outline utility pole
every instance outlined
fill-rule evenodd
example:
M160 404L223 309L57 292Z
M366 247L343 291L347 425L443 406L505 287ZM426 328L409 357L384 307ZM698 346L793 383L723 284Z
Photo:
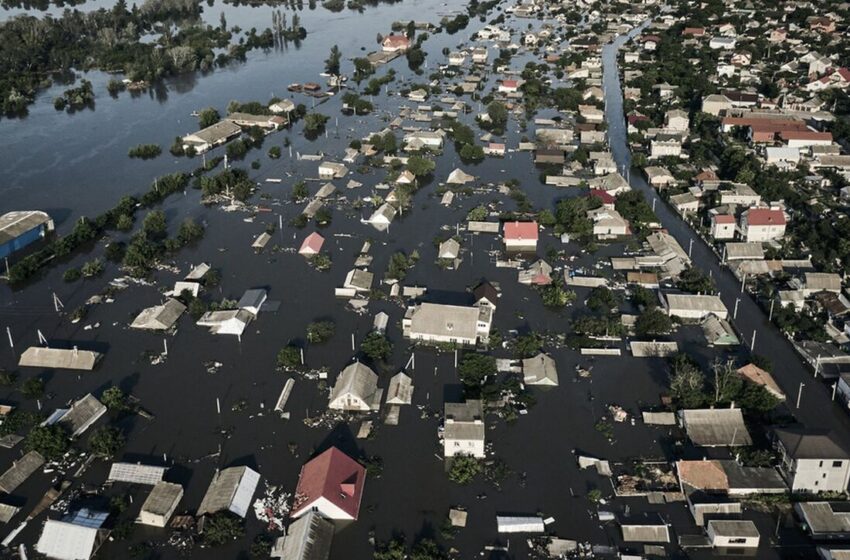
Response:
M14 345L12 336L11 331L9 327L6 327L6 330L10 346L10 348L14 349Z
M769 322L771 322L774 308L775 300L775 296L771 301L771 303L769 311Z
M742 277L741 288L741 293L743 293L745 287L746 277L747 276L746 272L745 272Z
M688 258L691 258L692 249L694 241L693 238L691 238L689 244L688 254Z
M832 384L832 401L834 401L836 396L837 386L837 382Z
M802 391L805 385L805 384L801 382L799 386L797 399L796 404L796 408L799 409L800 407L800 403L801 399Z
M740 298L737 298L736 296L735 307L734 305L733 315L733 319L736 319L737 317L738 306L740 302Z
M757 331L754 329L751 341L751 352L755 351L754 350L754 346L756 338Z

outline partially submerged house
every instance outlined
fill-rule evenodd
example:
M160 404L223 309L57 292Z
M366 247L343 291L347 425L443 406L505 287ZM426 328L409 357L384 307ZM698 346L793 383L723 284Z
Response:
M300 255L310 257L314 256L320 253L325 240L318 232L313 232L305 238L300 247L299 252Z
M81 350L76 348L70 349L65 349L42 347L30 347L21 354L18 366L23 367L33 367L49 369L67 369L92 371L104 355L95 351Z
M153 488L143 504L136 522L140 524L163 528L167 525L182 498L184 492L182 485L161 481L153 486Z
M485 431L483 405L482 400L469 400L462 403L444 403L444 430L443 434L444 452L444 457L448 458L458 455L467 455L479 458L485 458Z
M493 308L488 306L463 306L428 303L423 303L408 308L402 322L404 336L412 340L433 343L452 343L473 346L480 342L486 342L489 338L494 312Z
M107 481L147 485L155 485L161 481L168 468L163 466L147 465L138 463L120 462L116 462L111 465Z
M744 422L742 411L737 408L729 408L725 409L685 409L678 412L680 421L689 438L695 445L705 447L723 447L746 446L752 444L752 440Z
M14 211L0 215L0 258L4 258L21 249L41 239L54 230L54 222L47 213L39 211Z
M329 556L335 528L333 523L316 510L311 510L298 518L289 525L285 536L278 538L273 546L270 557L285 560L327 560Z
M329 520L357 520L359 513L359 509L363 494L366 476L366 469L356 461L335 447L331 447L306 463L301 470L293 501L291 517L298 518L313 510Z
M394 219L397 213L396 208L388 203L384 203L376 209L367 221L372 227L379 231L386 231Z
M86 509L81 509L68 514L61 520L47 519L40 537L36 545L36 551L50 558L58 560L87 560L93 557L102 544L107 540L110 531L103 527L109 515L109 512L99 512Z
M173 298L169 298L164 304L151 307L144 309L133 321L130 326L131 328L147 330L163 331L171 329L186 309L185 305L179 301Z
M629 542L658 543L670 543L670 538L669 527L661 518L658 514L648 515L626 518L620 521L623 539L624 541Z
M107 412L107 408L104 404L91 394L88 394L83 397L72 404L70 408L64 409L58 409L43 423L48 425L56 423L64 426L71 437L77 437L82 434Z
M345 368L338 377L330 393L328 408L332 410L340 410L354 412L368 412L379 409L383 390L377 387L378 377L372 369L359 362L354 362Z
M260 474L247 466L228 467L216 472L197 511L198 517L223 511L228 511L244 519L249 509L253 496L260 479Z
M792 427L774 429L774 446L780 457L779 468L792 492L808 493L831 492L846 492L850 476L850 451L831 434L823 431Z
M45 463L44 457L36 451L31 451L13 463L0 477L0 491L10 494L18 487L22 484Z
M504 244L506 249L519 251L526 250L531 251L536 249L539 236L538 225L536 221L526 222L513 221L505 223L503 227L503 234Z
M195 323L199 326L208 327L212 334L233 335L240 337L253 317L249 311L241 309L233 309L207 312Z
M558 375L555 360L550 356L541 352L533 357L522 360L522 370L524 383L528 385L533 385L558 386Z
M846 502L814 501L816 502L799 502L794 504L795 512L802 522L803 528L815 541L845 541L850 540L850 510L848 510Z
M225 143L241 134L242 130L240 126L234 122L229 120L222 120L214 124L197 132L187 135L182 138L182 146L184 150L194 149L196 153L200 154Z
M719 318L725 320L728 316L728 312L720 297L713 295L703 295L679 293L664 293L662 300L665 309L670 316L680 317L680 319L701 321L709 315L714 315Z

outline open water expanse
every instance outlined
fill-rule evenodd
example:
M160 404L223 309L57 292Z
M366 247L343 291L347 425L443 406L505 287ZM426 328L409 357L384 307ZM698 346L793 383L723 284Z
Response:
M260 472L264 482L293 492L301 465L316 451L333 444L354 456L381 456L384 474L367 480L360 520L336 533L331 555L334 560L371 558L370 539L437 537L451 506L468 508L469 524L444 546L457 548L461 558L526 558L525 539L497 536L495 513L542 514L555 520L547 529L558 536L601 545L620 545L617 524L600 524L586 495L594 487L610 496L609 480L576 467L576 451L615 461L688 455L689 450L676 448L668 432L629 422L615 424L613 445L593 427L614 403L639 416L639 407L657 404L668 383L664 360L629 357L588 359L569 349L550 349L560 371L560 387L534 391L538 404L512 424L489 416L487 435L493 453L514 472L498 489L482 480L463 488L446 480L437 433L443 402L461 397L452 353L415 349L413 406L402 407L399 426L377 425L372 438L354 439L359 422L310 429L301 421L326 409L327 393L316 381L297 378L285 421L271 411L288 375L275 370L275 353L288 342L302 342L309 321L333 319L338 334L326 344L306 346L306 365L329 371L329 383L352 358L351 335L357 345L370 330L375 312L384 311L390 315L388 335L396 347L391 360L374 366L383 388L412 355L400 331L404 308L396 303L371 301L366 314L357 315L335 296L365 239L373 240L371 269L380 280L393 252L418 250L422 258L403 283L429 287L429 300L447 303L469 301L468 288L484 277L502 288L494 326L501 331L565 333L573 307L558 313L544 308L537 293L516 283L516 270L497 268L491 253L501 241L494 236L465 234L463 262L456 272L437 267L434 238L463 220L470 208L495 200L501 209L512 210L516 204L495 189L456 199L450 208L440 206L436 188L457 166L478 177L477 186L518 178L536 208L548 207L565 192L541 184L529 153L515 153L474 166L462 165L450 143L438 160L433 180L416 193L412 209L382 235L361 222L358 210L334 209L332 225L322 230L334 264L328 273L318 273L293 251L313 228L278 230L264 253L255 255L250 244L269 224L286 223L302 209L287 200L296 179L316 177L316 162L296 161L294 155L323 152L338 161L350 140L384 128L405 100L381 95L370 117L342 116L338 95L315 109L330 116L328 135L309 143L296 128L271 135L241 165L259 158L262 168L251 172L272 211L254 216L202 206L196 189L169 198L163 206L173 230L188 215L207 225L203 241L179 253L174 263L182 273L157 272L158 286L169 287L195 264L208 261L223 274L216 296L237 299L246 288L265 287L281 309L261 314L241 339L212 336L183 316L174 336L131 331L126 326L141 309L163 300L157 287L133 286L119 293L114 303L92 306L86 319L75 325L52 309L54 292L69 311L80 306L119 273L111 263L102 278L70 284L62 282L62 271L103 253L103 241L82 255L49 268L40 280L16 292L0 284L0 327L9 327L16 347L0 346L0 368L15 372L18 352L38 342L38 330L55 345L72 344L105 352L105 359L94 372L20 370L20 381L40 374L47 383L46 411L114 384L135 395L155 419L131 418L124 421L128 442L120 458L171 465L168 480L184 484L186 492L177 513L195 511L216 468L247 464ZM166 150L174 138L197 128L191 112L212 105L224 114L228 101L265 101L273 95L288 96L287 83L317 81L331 45L338 44L346 60L342 69L350 74L350 59L375 49L377 33L388 34L392 21L412 19L436 22L441 14L463 9L463 2L410 1L335 14L321 8L299 12L309 36L297 47L249 53L247 62L209 73L169 80L140 95L108 96L106 74L89 73L97 94L95 109L68 114L54 110L52 101L67 85L44 91L25 119L0 119L0 210L38 209L50 212L62 234L81 216L93 216L113 206L122 195L145 192L156 175L197 168L201 159L173 158ZM756 305L744 296L738 318L743 333L760 328L756 351L770 356L785 392L796 395L796 383L808 375L782 337L767 325ZM808 383L798 415L808 424L847 430L849 424L822 384ZM612 147L619 163L628 162L613 47L604 52ZM245 540L214 550L196 548L187 554L169 546L156 547L154 558L246 558L250 542L264 527L249 513ZM229 24L262 29L271 24L271 9L215 4L204 8L204 19L216 25L223 10ZM537 255L553 247L576 257L572 267L591 267L624 249L614 244L591 256L545 232ZM441 50L463 44L482 23L475 21L455 35L436 34L426 42L429 69L443 61ZM782 549L770 549L770 538L764 538L760 557L809 557L786 520L777 526ZM24 509L4 530L4 536L38 501L52 479L40 472L14 493ZM699 241L693 257L699 266L711 267L730 309L734 303L734 281ZM610 510L659 510L678 526L689 525L686 505L649 506L644 499L620 500ZM681 329L674 338L707 362L715 356L695 329ZM139 143L160 143L164 154L151 162L129 159L126 150ZM350 199L368 194L385 172L353 176L365 185L346 192L343 179L335 184ZM660 203L658 215L686 248L689 231ZM412 76L402 58L390 64L399 74L389 91L426 78ZM82 480L96 486L105 479L108 464L95 461ZM127 558L127 541L105 544L98 558ZM138 526L131 541L163 541L164 531ZM281 146L287 136L294 151L273 162L264 155L271 145ZM526 132L513 116L505 143L514 148ZM35 543L43 516L31 523L15 542ZM1 401L35 409L19 393L3 387ZM774 535L776 518L753 514L763 535ZM145 353L162 351L164 339L168 345L167 361L153 366ZM0 452L3 469L22 453L15 449ZM590 379L576 376L575 366L593 367ZM244 399L248 409L234 413L232 405ZM224 364L214 374L207 371L209 361ZM148 490L135 491L137 509ZM89 2L82 10L111 3ZM580 303L589 292L578 288ZM322 184L310 181L311 194ZM310 107L311 98L295 97ZM506 550L483 551L492 545Z

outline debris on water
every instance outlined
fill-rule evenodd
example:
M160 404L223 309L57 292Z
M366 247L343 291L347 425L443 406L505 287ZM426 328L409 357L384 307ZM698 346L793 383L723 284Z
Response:
M269 531L283 531L284 525L284 520L287 516L290 510L289 502L291 495L278 487L265 485L266 487L262 497L256 499L253 504L255 515L259 521L267 523Z
M224 365L220 362L216 361L208 361L203 363L204 368L206 369L207 373L213 374L218 372L218 370Z
M609 405L608 409L612 416L615 422L624 422L628 418L628 414L623 408L618 405Z

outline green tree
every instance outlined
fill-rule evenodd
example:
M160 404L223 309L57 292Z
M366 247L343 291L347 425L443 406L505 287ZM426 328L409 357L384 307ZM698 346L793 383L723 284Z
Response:
M209 107L200 111L198 116L199 120L199 127L203 129L213 125L220 121L221 117L218 111L215 108Z
M709 399L704 389L705 385L705 378L698 366L691 358L684 354L678 354L672 358L671 363L670 390L672 399L679 407L688 409L703 407Z
M487 113L494 128L501 130L504 129L508 119L508 114L507 107L501 101L492 101L487 107Z
M161 210L152 210L145 218L143 222L143 231L148 238L154 240L164 238L167 232L167 223L165 213Z
M474 457L466 455L457 455L451 459L451 465L448 474L449 480L458 484L465 485L473 481L482 471L481 463Z
M586 302L587 307L592 310L603 313L611 313L619 304L619 299L615 293L604 286L598 286L591 291Z
M672 322L669 316L664 312L657 308L648 308L639 316L635 323L635 332L638 337L650 337L668 334L672 329Z
M204 525L203 542L208 546L220 546L239 539L243 536L244 532L241 521L236 517L229 513L225 512L220 512L208 516Z
M330 339L335 334L335 324L331 321L318 321L310 323L307 327L307 332L306 336L308 341L312 343L321 343Z
M557 283L553 283L539 289L543 303L546 307L557 308L561 308L574 301L576 297L575 291L569 290L565 290L562 286Z
M105 426L100 428L92 434L89 442L91 451L98 457L105 459L113 458L123 447L125 443L125 437L117 427Z
M543 344L542 337L538 334L533 332L517 337L513 343L513 352L516 357L521 359L533 357L541 351Z
M123 411L128 409L127 397L121 389L115 386L111 386L104 391L100 399L103 404L110 410L117 412Z
M291 199L294 201L298 201L306 199L309 195L309 191L307 187L305 182L302 180L294 184L291 195Z
M27 379L22 385L21 392L27 399L37 399L44 395L45 383L41 378L36 377Z
M383 334L376 332L371 332L366 336L361 344L360 349L366 356L375 361L382 360L386 360L392 354L393 346L391 342Z
M310 133L317 133L323 130L327 121L330 120L328 116L318 113L308 113L304 119L304 131Z
M279 351L277 355L277 363L278 367L289 369L296 369L301 367L301 353L300 349L292 345L288 345Z
M493 375L497 372L496 361L494 357L487 355L476 353L466 353L458 365L457 371L461 382L468 389L478 389L485 381L488 376Z
M429 175L435 168L435 162L427 158L419 156L411 156L408 160L407 165L407 169L414 175L418 177Z
M62 457L68 450L70 446L68 435L60 424L53 424L44 426L37 426L33 428L26 437L25 444L27 451L36 451L42 455L46 460L53 460Z
M338 76L340 73L340 63L342 55L337 45L334 45L330 51L329 58L325 60L325 72L333 76Z
M675 286L681 290L691 293L711 294L715 293L715 284L712 278L711 278L696 267L690 266L681 272Z

